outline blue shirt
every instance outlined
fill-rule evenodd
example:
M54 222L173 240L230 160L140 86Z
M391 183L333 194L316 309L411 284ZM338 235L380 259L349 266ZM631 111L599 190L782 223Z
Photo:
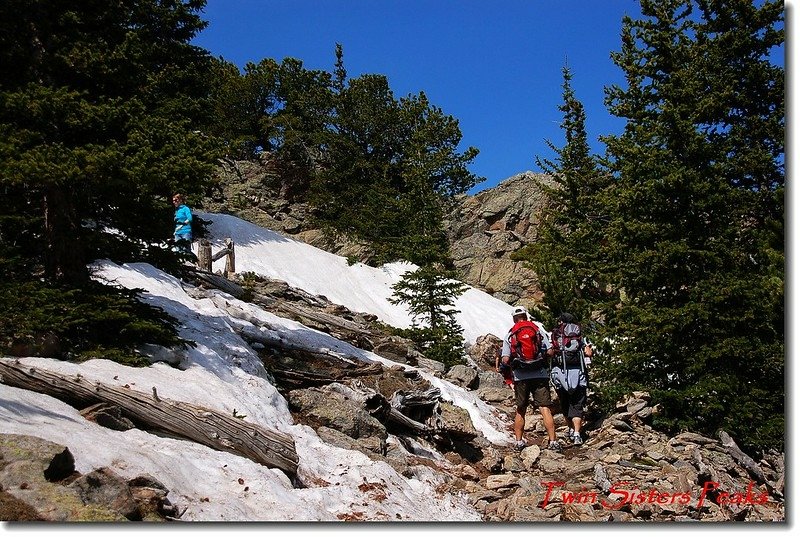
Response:
M191 240L192 236L191 224L192 220L192 214L190 209L184 204L182 204L176 209L174 218L175 226L174 236L176 240L180 239Z

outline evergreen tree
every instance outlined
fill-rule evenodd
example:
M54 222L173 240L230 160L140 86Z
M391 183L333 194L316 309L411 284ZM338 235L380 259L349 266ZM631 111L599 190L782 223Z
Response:
M343 235L368 246L374 252L373 263L405 259L420 265L440 261L448 248L441 223L448 203L455 195L465 192L479 180L466 169L478 151L470 147L462 153L457 150L462 137L457 121L430 103L424 93L396 99L385 76L369 74L347 81L341 49L339 45L333 83L333 103L329 129L322 141L324 152L319 174L313 179L311 200L320 224L330 232Z
M140 0L111 5L101 2L77 3L9 0L0 6L0 186L4 199L4 215L0 222L0 252L7 261L1 264L4 296L15 296L23 288L32 293L31 285L50 298L61 296L67 309L46 317L49 327L36 328L66 334L67 326L61 322L78 296L93 304L103 304L102 292L89 283L87 264L100 256L125 261L159 251L148 246L172 235L170 195L179 189L191 200L201 192L214 160L214 142L202 130L208 124L207 107L209 60L207 53L189 43L205 25L198 15L204 1ZM0 345L21 335L5 327L0 335ZM84 327L69 336L85 341L92 337ZM38 302L34 299L16 304L24 311ZM135 320L131 315L127 331L136 333ZM115 315L113 308L104 307L110 317ZM118 340L129 339L126 332Z
M256 159L261 152L272 152L286 165L303 168L308 172L319 158L322 132L329 128L332 102L331 75L325 71L305 69L301 60L286 58L280 64L272 59L264 59L256 63L248 62L242 72L232 63L219 59L214 62L212 100L214 108L212 133L221 139L230 159Z
M606 297L602 248L604 227L607 217L602 196L609 183L609 176L600 170L596 158L591 154L585 127L586 116L583 105L576 97L571 84L572 74L568 67L563 67L563 101L559 108L563 115L561 126L565 136L565 145L559 149L550 141L546 142L556 155L555 160L536 157L537 164L552 177L553 184L543 186L547 199L547 204L542 214L536 242L515 253L514 259L528 261L538 277L544 296L545 311L539 313L540 318L553 323L561 312L571 312L582 318L588 319L593 309Z
M0 177L4 188L30 201L27 207L41 207L28 253L41 256L46 277L71 282L86 281L86 264L100 252L96 249L125 241L130 249L140 240L150 243L169 235L171 226L169 196L178 188L190 196L201 191L204 178L210 174L213 146L199 129L208 122L203 100L208 92L204 79L209 67L207 53L188 43L204 25L197 14L202 2L164 2L143 0L113 7L100 3L84 3L77 6L48 2L4 2L0 12L0 56ZM112 237L102 231L110 227L122 232Z
M278 64L274 60L264 59L257 64L250 62L245 65L243 74L235 64L220 58L213 61L212 75L210 79L212 90L211 100L213 109L210 133L221 140L226 156L237 160L256 159L260 151L272 149L270 139L272 131L272 120L278 108Z
M453 273L444 269L441 265L430 264L406 273L400 281L393 286L394 294L390 301L395 304L407 304L414 320L414 326L403 333L414 341L421 347L428 358L440 361L449 366L463 362L464 347L463 330L454 317L460 311L454 308L454 301L466 290L467 286L454 278Z
M618 310L609 312L615 344L611 359L601 361L599 368L608 382L602 389L609 405L624 390L649 389L664 408L658 423L674 431L686 427L713 435L720 427L732 432L747 449L782 448L784 430L783 347L783 154L784 124L783 69L769 61L769 53L783 44L782 7L778 2L753 3L743 0L641 0L643 20L624 19L621 50L612 57L626 75L627 87L608 87L606 101L612 113L627 120L623 134L606 138L615 184L612 205L613 222L609 225L610 251L617 271L621 300Z

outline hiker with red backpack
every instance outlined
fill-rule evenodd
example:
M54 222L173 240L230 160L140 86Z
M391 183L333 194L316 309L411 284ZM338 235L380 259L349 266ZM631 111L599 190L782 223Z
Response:
M577 446L583 443L581 432L588 385L588 367L591 363L592 348L583 337L581 326L570 313L562 313L559 317L557 326L551 331L551 346L547 352L552 364L551 371L551 378L556 389L562 412L569 426L567 441L571 444Z
M512 313L514 324L504 340L501 355L502 363L511 368L514 386L516 410L514 422L515 448L521 451L527 444L523 437L526 411L531 397L534 407L540 410L548 437L548 449L560 451L561 447L556 438L554 422L550 407L553 403L550 396L549 381L549 365L546 354L549 343L548 335L540 325L529 320L527 310L519 305Z

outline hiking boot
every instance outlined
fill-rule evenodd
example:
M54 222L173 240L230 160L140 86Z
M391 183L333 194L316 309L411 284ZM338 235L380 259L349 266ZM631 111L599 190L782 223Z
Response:
M562 450L561 444L556 440L554 440L549 442L546 448L546 449L551 450L557 452L561 452Z
M527 448L527 444L525 440L517 440L514 446L515 450L520 451L522 451L526 446Z
M572 438L572 444L575 446L579 446L583 444L583 441L581 436L580 433L575 433Z

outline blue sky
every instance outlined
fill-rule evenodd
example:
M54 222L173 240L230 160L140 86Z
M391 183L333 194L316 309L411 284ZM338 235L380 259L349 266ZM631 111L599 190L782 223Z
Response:
M486 180L473 191L488 188L521 171L539 171L534 156L553 157L544 140L548 139L562 147L561 114L557 108L562 100L562 68L566 63L573 71L573 89L586 108L588 133L595 153L604 152L597 136L620 132L624 123L609 114L603 102L605 85L624 83L622 73L611 61L610 52L619 50L622 16L639 17L637 0L492 0L209 0L203 17L210 22L194 43L240 66L266 58L281 60L288 56L302 60L306 68L333 70L335 43L342 43L348 76L354 77L364 73L386 74L396 97L424 91L431 102L459 120L463 135L462 148L475 145L481 152L469 169Z

